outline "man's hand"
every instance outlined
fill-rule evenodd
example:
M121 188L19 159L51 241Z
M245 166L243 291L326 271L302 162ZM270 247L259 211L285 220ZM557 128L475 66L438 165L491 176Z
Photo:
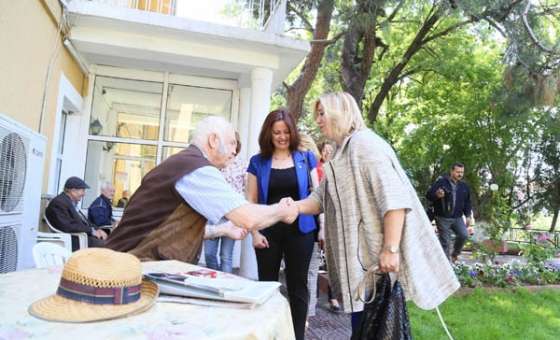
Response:
M384 273L393 272L397 272L399 271L400 261L400 254L398 253L392 253L386 250L383 250L380 255L379 260L379 270Z
M93 236L97 238L102 240L106 240L108 236L106 233L106 232L101 229L97 229L93 232Z
M253 246L258 249L262 249L270 247L269 246L268 242L265 236L263 236L259 231L252 233L253 239Z
M240 228L232 225L228 225L224 230L224 235L229 238L236 240L241 240L245 238L248 232L246 229Z
M436 190L435 194L438 199L440 199L444 197L445 195L444 189L440 188Z

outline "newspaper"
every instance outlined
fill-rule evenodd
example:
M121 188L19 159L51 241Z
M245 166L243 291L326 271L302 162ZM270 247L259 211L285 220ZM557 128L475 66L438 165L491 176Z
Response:
M157 302L164 303L170 303L189 304L201 306L216 307L223 308L246 309L253 309L257 304L244 303L225 301L212 300L200 298L194 298L182 296L173 295L169 295L163 294L158 297Z
M158 284L162 294L219 301L223 301L258 305L263 303L276 292L281 284L278 282L260 282L248 280L240 278L221 278L202 276L197 276L180 273L146 273L145 276Z

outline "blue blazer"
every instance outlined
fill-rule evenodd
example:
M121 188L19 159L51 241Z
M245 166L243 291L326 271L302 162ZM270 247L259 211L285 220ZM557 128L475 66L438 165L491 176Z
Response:
M256 176L257 180L258 194L258 204L267 204L272 158L263 158L260 153L251 157L247 171ZM300 199L306 198L309 194L309 177L308 172L315 168L317 164L315 157L311 152L294 151L292 155L296 172ZM315 219L313 215L308 215L300 214L298 221L299 230L303 233L308 233L317 229Z

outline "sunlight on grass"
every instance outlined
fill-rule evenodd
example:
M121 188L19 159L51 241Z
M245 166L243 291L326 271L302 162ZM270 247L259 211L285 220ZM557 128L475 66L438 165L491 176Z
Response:
M478 288L471 294L463 296L450 298L440 306L440 310L452 335L458 340L473 340L518 339L523 340L527 339L536 340L557 339L560 332L560 291L554 290L546 290L535 293L531 293L524 289L494 293L488 293ZM438 340L447 338L435 311L423 311L410 304L409 309L414 339Z

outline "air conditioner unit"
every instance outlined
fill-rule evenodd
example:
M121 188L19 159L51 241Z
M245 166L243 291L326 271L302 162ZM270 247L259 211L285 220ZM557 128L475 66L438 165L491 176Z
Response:
M38 228L40 200L42 188L43 173L46 139L41 135L0 113L0 273L8 272L33 267L32 249Z

